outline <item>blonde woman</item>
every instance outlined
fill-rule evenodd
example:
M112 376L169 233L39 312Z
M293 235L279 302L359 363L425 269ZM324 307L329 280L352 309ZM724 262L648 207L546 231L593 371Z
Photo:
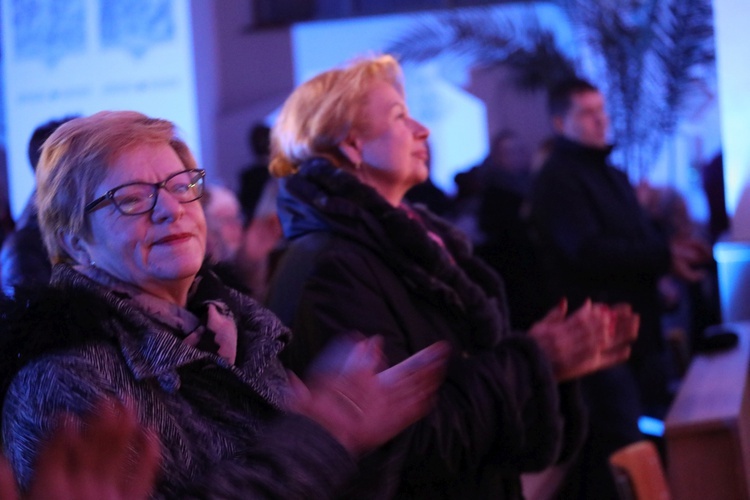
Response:
M465 237L452 227L423 209L405 204L404 193L428 177L427 128L411 117L406 106L400 66L390 55L362 59L343 68L327 71L302 84L289 96L272 131L272 174L282 177L278 210L288 245L273 279L268 305L295 330L295 337L285 353L288 364L302 371L335 333L356 330L367 336L383 335L386 357L393 363L436 341L447 341L455 352L433 412L369 458L350 492L351 496L425 498L520 498L520 472L542 468L557 459L565 438L575 434L577 417L571 379L627 359L637 320L625 307L620 313L590 303L568 316L563 303L525 334L509 331L502 280L474 256Z

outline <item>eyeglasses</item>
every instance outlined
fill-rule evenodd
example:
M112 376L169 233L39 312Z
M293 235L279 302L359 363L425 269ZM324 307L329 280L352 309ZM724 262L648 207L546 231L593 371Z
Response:
M85 205L84 211L88 213L105 200L111 200L118 211L125 215L137 215L147 213L154 209L158 195L158 190L163 188L183 204L195 201L202 197L204 193L204 185L205 169L192 169L175 173L158 183L134 182L121 185L109 190L102 196Z

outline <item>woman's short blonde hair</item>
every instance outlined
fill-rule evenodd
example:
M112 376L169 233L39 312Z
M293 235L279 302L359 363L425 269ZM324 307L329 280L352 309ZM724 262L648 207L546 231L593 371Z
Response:
M391 55L381 55L356 60L343 68L326 71L305 82L295 89L284 104L276 122L272 129L271 144L272 159L269 169L273 175L281 177L294 173L302 162L316 156L326 157L339 167L350 163L337 146L345 140L351 130L363 125L362 111L368 94L375 84L384 82L392 85L403 96L403 74L399 64Z
M40 160L36 173L37 189L37 202L41 232L50 257L53 263L73 260L59 243L58 236L62 234L70 234L85 238L90 237L90 227L87 223L84 208L94 197L95 191L107 175L109 169L122 153L143 144L167 144L174 149L186 169L196 168L196 162L186 143L178 138L175 125L170 121L152 118L134 111L103 111L87 117L76 118L60 126L44 143Z

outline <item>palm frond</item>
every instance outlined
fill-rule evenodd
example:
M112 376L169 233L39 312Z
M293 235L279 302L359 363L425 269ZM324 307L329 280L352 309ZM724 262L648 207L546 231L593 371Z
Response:
M714 62L712 16L711 5L705 0L685 0L671 3L665 13L656 24L659 35L658 42L655 46L655 52L660 61L665 74L664 83L664 96L667 111L662 118L662 125L667 132L671 133L676 126L683 103L693 89L695 81L694 71L696 67Z
M543 90L549 88L558 82L576 76L575 62L559 50L553 34L545 30L540 30L532 35L533 40L530 46L517 49L508 55L503 63L512 68L515 73L514 81L518 88L530 90Z
M424 62L435 58L446 52L447 48L452 46L455 35L452 27L431 16L422 16L411 30L392 42L386 47L385 51L392 54L403 61Z
M696 82L696 68L713 63L711 0L610 0L604 3L588 0L557 0L600 64L601 83L608 100L613 129L631 175L645 177L665 138L674 132L685 103ZM469 63L483 67L504 66L512 68L516 85L521 89L538 90L576 74L577 61L570 59L559 47L553 33L541 28L532 8L524 23L513 24L489 8L437 16L424 16L412 29L390 44L387 51L397 54L402 60L421 62L447 55L466 57Z
M563 0L563 4L574 24L601 59L603 77L612 117L612 125L632 174L640 178L646 174L666 137L673 133L680 117L687 97L695 85L695 68L713 62L711 7L710 0L614 0L607 2L592 2L585 0Z
M423 16L412 29L388 44L385 51L396 55L403 61L421 62L448 54L466 56L476 60L489 57L501 59L514 47L513 34L509 26L505 25L485 8L467 13L452 13L441 15Z
M395 54L403 61L421 62L446 55L467 57L471 64L482 67L506 65L512 68L516 75L514 81L519 88L530 90L544 89L561 78L575 74L575 63L559 49L555 37L549 30L541 29L534 15L529 14L529 22L520 28L490 9L475 9L475 10L422 19L411 30L389 44L385 50Z

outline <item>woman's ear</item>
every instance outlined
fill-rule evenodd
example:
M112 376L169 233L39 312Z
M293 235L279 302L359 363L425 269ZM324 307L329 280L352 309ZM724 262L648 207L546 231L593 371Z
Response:
M350 133L345 140L339 143L339 149L349 160L355 167L360 165L362 162L361 141L351 133Z
M79 264L86 265L90 265L92 261L85 242L81 237L62 231L57 231L57 239L58 243L65 251L65 252Z

